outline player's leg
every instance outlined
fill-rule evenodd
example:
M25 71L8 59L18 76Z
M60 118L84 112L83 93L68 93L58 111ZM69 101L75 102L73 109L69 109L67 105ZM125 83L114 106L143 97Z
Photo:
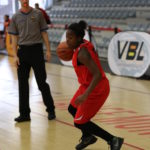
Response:
M74 107L70 104L69 103L68 110L68 111L73 117L74 118L77 111L77 108Z
M82 135L82 139L81 141L76 147L77 150L80 150L86 147L91 144L95 143L97 139L93 136L97 136L103 139L110 145L111 149L112 150L120 150L121 147L123 143L123 138L117 137L112 135L94 123L90 121L88 122L83 124L79 124L75 123L75 126L81 130L86 132L87 130L90 134L90 136L87 136L83 137Z
M75 105L75 101L78 96L81 95L81 91L80 88L82 87L79 87L79 88L76 92L71 100L68 108L68 112L73 116L74 119L75 116L78 108L79 107ZM89 133L81 130L83 138L85 136L87 136L89 135Z
M83 135L82 136L81 141L76 147L77 150L83 149L84 148L91 144L95 143L97 139L96 138L95 136L97 136L105 140L111 146L111 150L119 150L123 142L123 139L121 138L116 137L112 135L94 123L90 121L93 116L94 118L94 116L102 106L104 103L108 95L108 92L103 93L105 94L96 97L92 97L92 96L87 99L78 109L75 116L74 121L75 126L82 131ZM116 141L119 144L117 145L116 146Z

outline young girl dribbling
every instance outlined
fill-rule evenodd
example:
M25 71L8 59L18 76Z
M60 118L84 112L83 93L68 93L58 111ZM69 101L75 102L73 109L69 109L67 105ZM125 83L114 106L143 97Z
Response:
M84 34L84 30L80 25L80 23L74 23L69 26L68 27L66 35L66 39L68 46L72 49L74 49L74 55L73 53L72 63L78 79L80 86L71 100L69 105L68 110L74 118L74 123L75 127L81 130L82 134L82 136L80 142L76 147L76 150L81 150L91 144L94 144L97 140L96 136L101 138L105 140L110 146L111 150L120 150L122 146L124 139L119 137L114 136L109 133L94 123L94 122L90 121L99 110L102 106L106 100L108 96L110 91L109 87L109 83L107 78L102 68L97 54L94 49L94 47L92 43L83 39L85 32Z

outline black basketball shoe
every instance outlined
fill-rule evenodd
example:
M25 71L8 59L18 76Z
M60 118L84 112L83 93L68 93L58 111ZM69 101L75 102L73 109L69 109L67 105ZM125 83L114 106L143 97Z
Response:
M113 139L109 142L108 143L110 146L111 150L120 150L124 141L124 139L119 137L113 137Z
M97 141L97 138L92 135L91 135L87 137L81 137L80 142L76 147L76 150L81 150L88 146L88 145L93 144Z

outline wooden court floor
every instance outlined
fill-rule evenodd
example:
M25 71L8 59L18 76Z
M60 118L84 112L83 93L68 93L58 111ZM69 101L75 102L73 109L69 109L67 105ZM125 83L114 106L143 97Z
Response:
M15 123L14 119L18 114L18 83L16 73L16 69L13 63L13 59L10 57L0 55L0 150L74 150L74 148L81 136L80 131L73 127L73 119L67 111L67 107L70 99L78 87L76 76L72 67L67 67L49 63L46 64L47 74L47 82L50 84L53 97L55 102L57 119L52 121L48 121L41 95L39 91L32 71L30 75L30 95L31 117L32 121L25 123ZM103 107L93 119L93 121L111 133L118 136L124 137L125 141L121 150L150 150L150 82L145 80L139 80L131 78L120 77L108 74L107 75L110 82L111 92L106 102ZM86 150L108 150L108 146L106 142L100 139L93 145L89 146Z

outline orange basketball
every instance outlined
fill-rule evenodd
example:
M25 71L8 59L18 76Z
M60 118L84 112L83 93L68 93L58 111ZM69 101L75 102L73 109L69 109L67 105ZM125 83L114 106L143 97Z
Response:
M73 52L73 50L69 48L66 42L61 42L58 46L56 50L57 55L61 60L68 61L72 60Z

